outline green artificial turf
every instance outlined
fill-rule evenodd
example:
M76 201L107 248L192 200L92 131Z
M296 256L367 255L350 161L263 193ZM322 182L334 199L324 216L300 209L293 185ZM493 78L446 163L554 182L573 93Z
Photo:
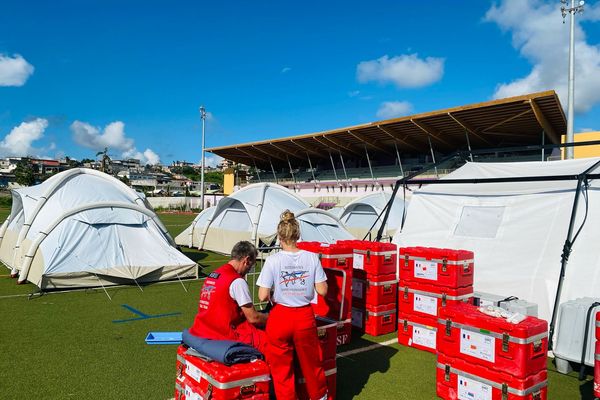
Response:
M14 280L6 276L8 270L0 266L0 312L2 324L0 330L0 399L168 399L173 397L176 345L147 345L144 340L149 331L178 331L190 326L194 318L201 281L184 281L185 290L179 282L160 283L143 287L143 291L136 287L109 288L110 300L102 290L82 290L28 297L36 288L30 284L16 286ZM427 400L435 398L435 355L394 344L338 358L337 399L398 399ZM575 374L559 375L549 361L549 399L593 399L591 378L579 383ZM184 253L201 264L204 272L210 271L226 260L225 256L183 248ZM341 352L358 349L395 338L395 334L375 338L354 332L352 343L337 349ZM159 214L173 236L182 231L195 215ZM138 317L122 305L127 305L149 315L179 313L175 315L117 323L112 321ZM9 212L0 208L0 218L4 218Z

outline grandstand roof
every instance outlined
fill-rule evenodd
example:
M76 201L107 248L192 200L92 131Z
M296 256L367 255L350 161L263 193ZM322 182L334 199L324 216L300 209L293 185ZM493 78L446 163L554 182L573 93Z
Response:
M206 150L226 159L251 166L255 164L262 168L269 168L271 160L274 166L288 166L288 159L292 166L308 166L308 156L314 165L319 159L328 159L330 152L350 157L365 157L365 146L372 158L378 155L395 155L396 146L401 154L430 154L429 139L434 150L443 153L468 148L467 139L473 149L491 148L495 147L540 144L544 131L546 143L560 143L560 137L566 130L566 119L557 94L553 90L446 109L326 131L275 139L211 148Z

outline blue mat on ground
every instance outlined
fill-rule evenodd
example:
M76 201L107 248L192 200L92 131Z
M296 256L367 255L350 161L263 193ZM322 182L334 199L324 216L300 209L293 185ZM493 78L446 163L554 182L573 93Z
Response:
M177 345L182 343L182 332L149 332L145 340L147 344L177 344Z
M215 340L207 339L192 335L187 329L182 332L182 339L183 343L197 351L199 353L211 359L226 365L248 362L258 359L264 359L263 354L255 348L249 345L240 342L225 340Z

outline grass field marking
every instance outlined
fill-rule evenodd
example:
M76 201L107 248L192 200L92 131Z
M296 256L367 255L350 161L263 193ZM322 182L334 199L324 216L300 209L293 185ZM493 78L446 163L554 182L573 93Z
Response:
M178 315L182 314L179 312L154 315L146 314L126 304L122 304L121 306L131 312L140 316L136 318L118 320L114 320L111 322L116 323L130 322L133 321L142 320L154 318L158 318Z
M398 343L398 340L395 338L384 342L378 343L364 347L346 351L346 352L339 353L336 357L346 357L352 355L361 353L388 346L392 344Z

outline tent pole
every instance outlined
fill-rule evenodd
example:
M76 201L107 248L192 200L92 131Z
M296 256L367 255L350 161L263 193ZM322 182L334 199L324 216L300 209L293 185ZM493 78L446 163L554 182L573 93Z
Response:
M468 132L465 128L465 132L466 142L468 147L469 153L470 161L473 162L473 159L472 150L468 133Z
M273 166L271 158L269 156L269 162L271 167L272 173L276 184L277 183L278 183L277 177L274 169L274 166Z
M404 173L402 164L399 151L396 142L394 142L395 149L396 155L398 162L402 178L403 176L404 178Z
M365 144L364 149L365 147L366 156L370 172L373 184L374 185L376 184L375 179L372 168L370 158L368 152L367 146Z
M339 187L339 181L336 169L334 163L333 158L331 152L329 152L329 155L333 170L336 182L338 185Z
M295 186L297 182L296 181L291 164L290 160L288 155L286 153L286 157L290 171L290 173L292 177L294 184Z
M342 153L340 151L339 154L340 159L344 174L346 182L349 183L349 182L343 159Z
M255 172L256 171L259 182L260 184L261 182L260 174L258 169L254 158L253 159L253 163L255 168Z
M545 143L545 133L543 129L542 132L542 140L541 157L542 157L541 161L545 161L545 151L544 147Z
M434 151L432 145L431 139L429 133L427 136L431 154L433 163L434 165L434 170L437 177L439 180L439 173L438 173L436 161Z

